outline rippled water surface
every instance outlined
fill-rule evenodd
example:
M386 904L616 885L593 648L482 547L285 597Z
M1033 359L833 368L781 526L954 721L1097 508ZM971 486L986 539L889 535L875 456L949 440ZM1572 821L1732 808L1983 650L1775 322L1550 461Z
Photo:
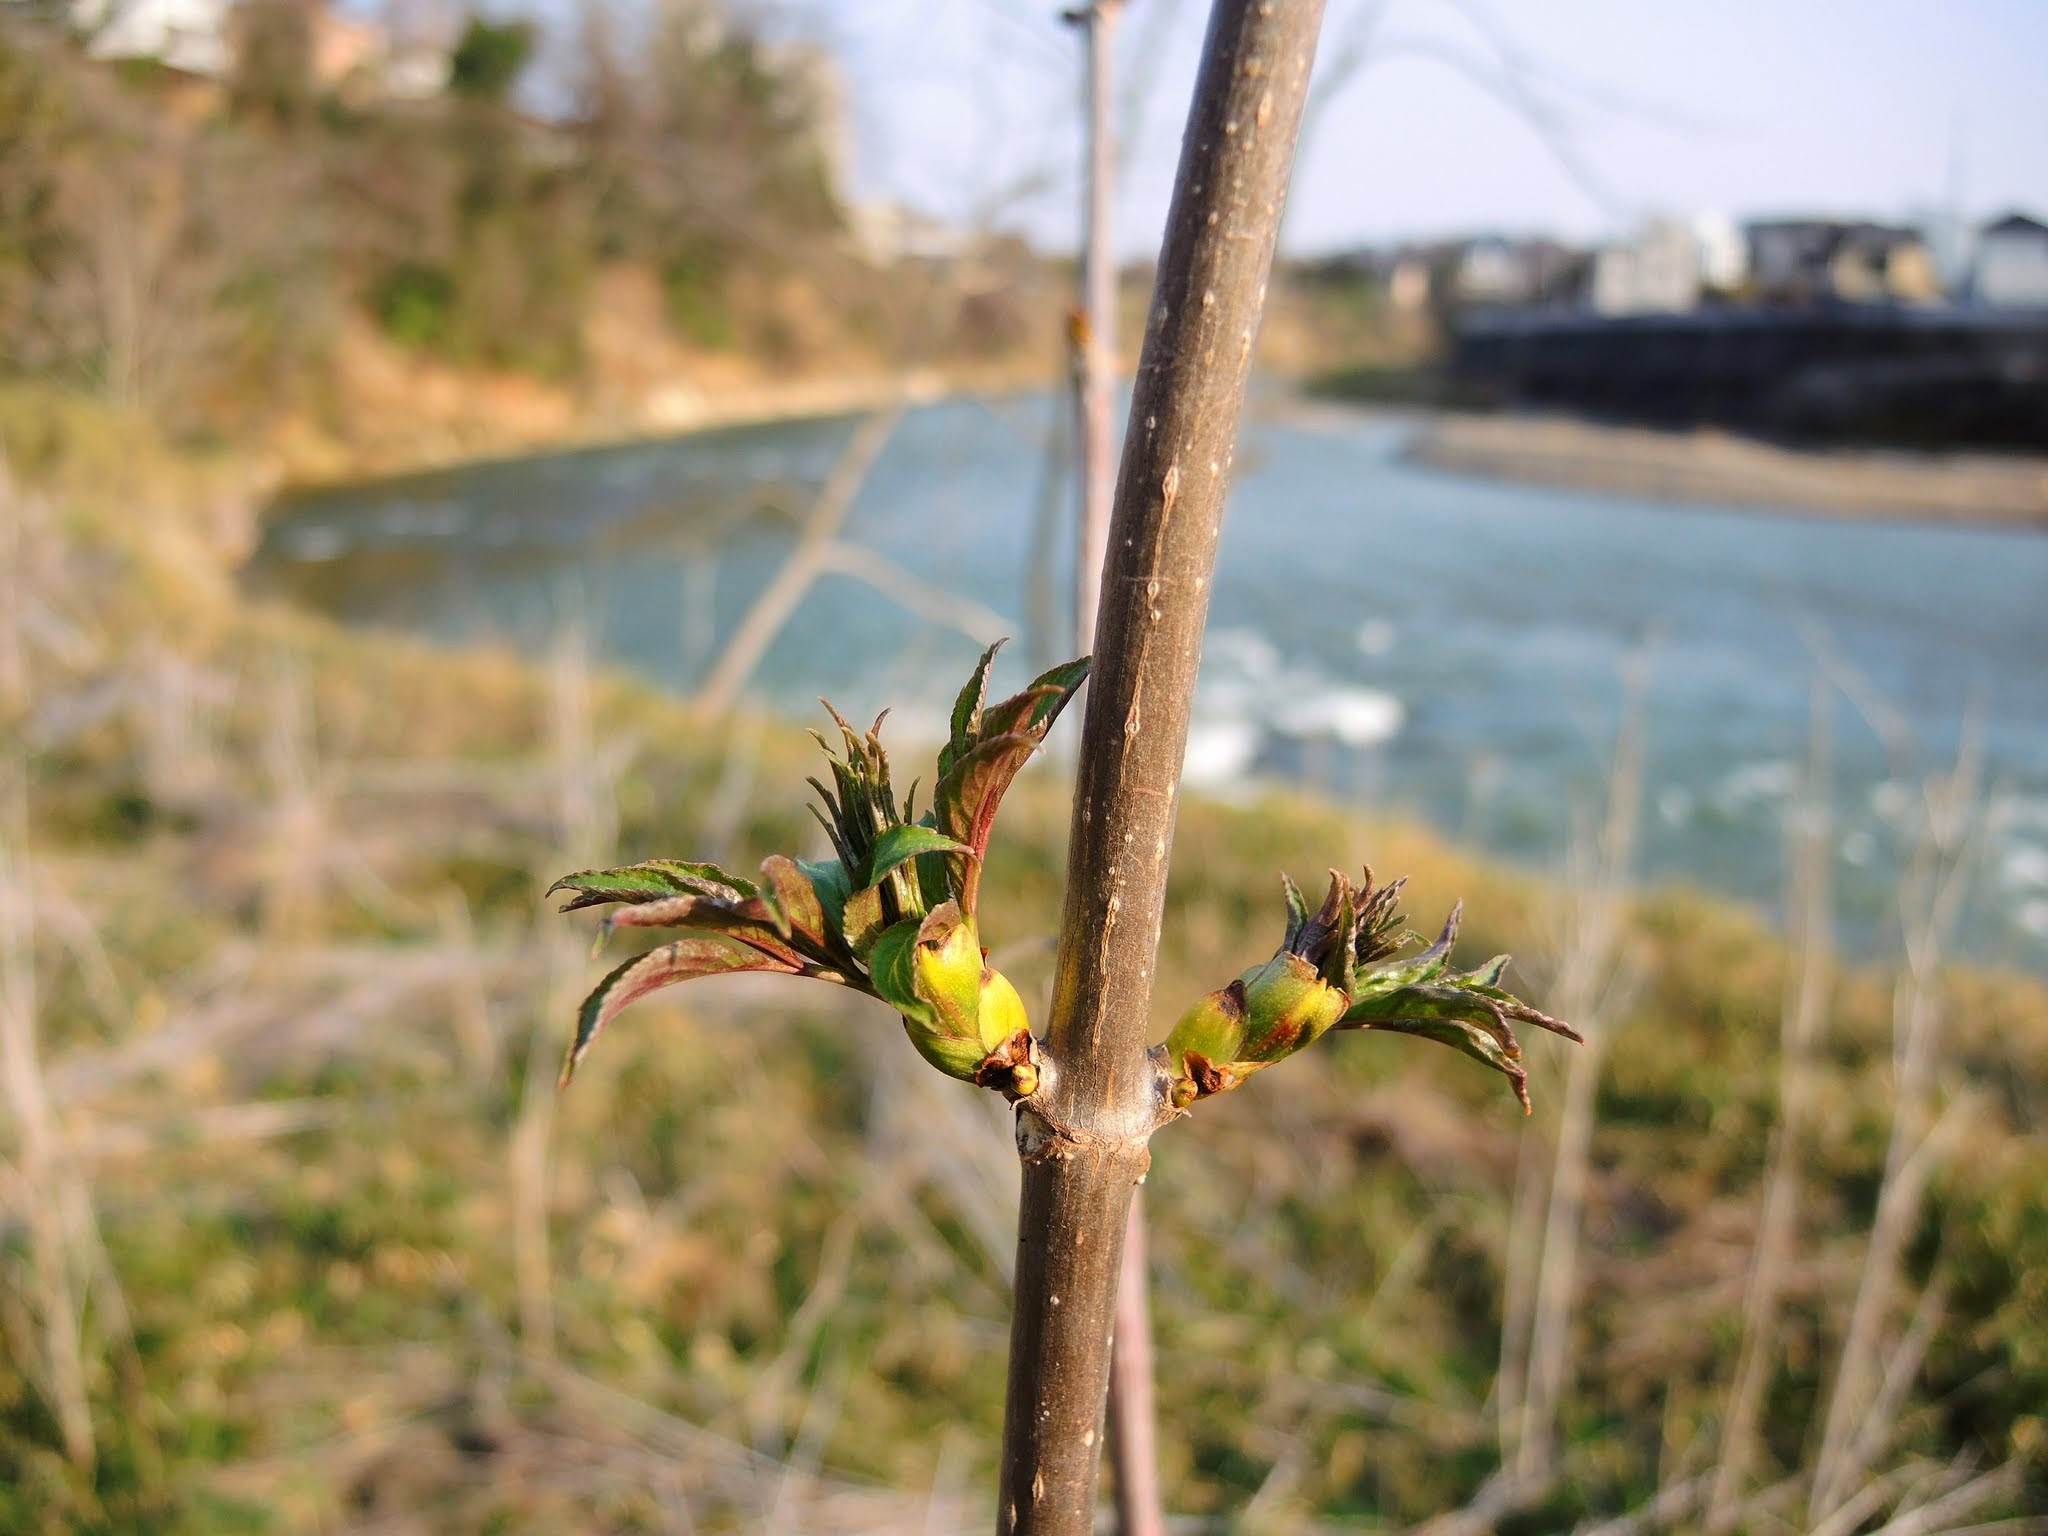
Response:
M1553 861L1605 776L1630 665L1643 666L1647 777L1641 868L1773 903L1782 883L1782 818L1804 762L1816 671L1832 677L1838 877L1849 935L1860 944L1883 939L1900 815L1924 775L1950 765L1968 731L1981 749L1984 827L1970 944L1979 955L2048 970L2048 540L2036 535L1783 517L1469 480L1401 463L1402 423L1281 411L1248 427L1223 543L1190 777L1224 791L1264 774L1305 781L1358 803L1412 809L1455 834L1525 862ZM566 616L586 624L611 659L687 691L791 546L799 515L853 429L843 420L754 426L654 444L506 462L305 495L277 509L251 580L357 623L542 647ZM938 404L908 415L863 488L844 529L846 540L1008 619L1021 637L1051 404L1032 399ZM764 658L753 688L794 714L825 692L852 715L894 703L910 737L933 722L977 650L961 632L828 572Z

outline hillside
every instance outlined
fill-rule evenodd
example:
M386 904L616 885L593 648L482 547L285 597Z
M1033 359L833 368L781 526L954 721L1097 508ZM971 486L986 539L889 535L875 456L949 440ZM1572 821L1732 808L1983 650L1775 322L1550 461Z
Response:
M324 80L291 0L252 0L240 9L257 34L219 81L143 61L99 62L36 8L11 7L0 32L0 381L36 381L142 412L187 444L226 444L306 478L535 446L676 430L743 411L794 380L839 400L879 390L909 367L1045 381L1060 369L1057 275L1014 239L968 230L942 261L910 258L858 222L831 170L839 124L807 54L701 4L665 8L645 36L580 35L547 63L581 83L552 116L535 116L519 87L541 65L530 23L471 21L446 87L428 96L389 97L353 78Z

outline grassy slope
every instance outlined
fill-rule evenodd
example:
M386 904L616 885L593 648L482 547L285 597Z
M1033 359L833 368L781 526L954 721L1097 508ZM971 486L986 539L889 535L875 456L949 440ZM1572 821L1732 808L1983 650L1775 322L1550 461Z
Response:
M614 822L621 855L703 852L716 820L735 866L809 836L797 792L812 749L786 726L713 728L633 686L575 676L492 655L442 655L240 605L220 582L192 580L218 543L177 498L142 503L71 485L49 522L93 657L45 666L34 696L47 732L31 756L42 1053L133 1325L125 1345L101 1290L87 1323L101 1461L89 1476L67 1468L35 1380L20 1226L9 1225L0 1311L0 1530L659 1530L683 1503L700 1529L889 1529L981 1525L999 1423L1012 1170L998 1105L920 1069L883 1008L806 984L694 985L637 1007L563 1098L522 1098L529 1050L551 1071L575 991L596 972L537 891ZM1418 1042L1348 1036L1163 1135L1151 1179L1166 1487L1176 1509L1398 1524L1466 1499L1496 1464L1489 1412L1517 1156L1557 1126L1563 1050L1533 1042L1534 1122L1471 1063ZM1774 1041L1786 956L1754 917L1675 893L1639 905L1628 948L1646 983L1606 1037L1564 1431L1569 1479L1526 1530L1629 1506L1713 1459L1775 1091ZM1979 1095L1910 1250L1913 1275L1944 1274L1948 1303L1885 1467L1919 1456L2042 1457L2048 1380L2044 1117L2048 1006L2032 984L1953 976L1947 1086ZM1184 806L1161 971L1161 1017L1271 947L1280 915L1274 872L1361 862L1411 874L1417 927L1464 895L1470 956L1516 947L1531 996L1544 1000L1557 905L1536 881L1488 866L1428 835L1290 797L1246 807ZM1889 999L1884 977L1851 976L1836 988L1767 1449L1782 1467L1800 1464L1846 1310L1887 1136ZM994 941L1026 945L1055 924L1064 819L1057 769L1039 765L1017 791L985 897ZM516 1254L522 1103L549 1106L552 1353L524 1353ZM195 677L184 749L146 707L172 655ZM47 734L51 703L135 678L134 701ZM744 797L720 789L736 741L760 754ZM1048 970L1042 948L1009 965L1030 998Z

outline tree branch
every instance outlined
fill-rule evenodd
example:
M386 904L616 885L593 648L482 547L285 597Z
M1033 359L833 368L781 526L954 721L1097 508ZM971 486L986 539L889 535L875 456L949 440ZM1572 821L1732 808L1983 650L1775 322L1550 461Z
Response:
M1318 0L1219 0L1212 12L1135 386L1110 534L1071 834L1067 891L1043 1086L1017 1112L1024 1174L998 1529L1044 1536L1079 1536L1092 1528L1113 1303L1130 1192L1149 1164L1149 1134L1173 1113L1145 1043L1177 791L1227 483L1322 7Z
M864 419L856 429L825 482L805 520L797 545L750 607L695 695L694 704L710 716L721 716L731 709L744 685L825 564L838 533L868 475L905 412L902 399Z

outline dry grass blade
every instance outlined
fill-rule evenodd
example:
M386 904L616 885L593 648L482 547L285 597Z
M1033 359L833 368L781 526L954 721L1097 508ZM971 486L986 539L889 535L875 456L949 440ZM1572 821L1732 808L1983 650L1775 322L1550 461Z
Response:
M513 1204L513 1254L523 1346L540 1359L552 1355L555 1341L553 1266L549 1228L550 1170L549 1145L555 1114L554 1040L560 1018L573 1015L586 964L573 937L551 925L543 940L549 978L544 1009L532 1020L519 1103L508 1150ZM612 761L598 754L593 720L587 635L573 622L559 633L548 668L548 734L555 792L557 850L548 863L586 866L600 863L616 841L617 814Z
M1824 1030L1833 959L1832 823L1827 811L1830 789L1831 729L1827 691L1817 681L1813 691L1805 795L1788 817L1789 901L1794 962L1789 969L1781 1036L1779 1106L1742 1314L1744 1333L1724 1418L1719 1459L1707 1505L1706 1528L1714 1534L1732 1529L1758 1450L1758 1430L1766 1391L1776 1369L1775 1318L1795 1242L1801 1156L1814 1089L1814 1057Z
M983 646L999 642L1017 631L1016 622L971 599L964 598L921 579L878 552L839 539L825 542L814 558L820 571L832 571L861 581L911 615L955 631Z
M2022 1485L2027 1471L2019 1460L2013 1460L1973 1477L1958 1469L1951 1469L1945 1490L1923 1501L1910 1501L1874 1532L1872 1536L1940 1536L1955 1529L1955 1522L1966 1521L1992 1501L2010 1498ZM2048 1525L2048 1518L2003 1523L2024 1528L2030 1524L2036 1532Z
M1597 831L1580 836L1572 857L1558 975L1552 994L1561 1013L1583 1024L1587 1042L1570 1056L1565 1098L1547 1190L1540 1249L1532 1270L1525 1270L1527 1341L1515 1358L1527 1361L1519 1402L1502 1396L1498 1408L1514 1415L1512 1482L1534 1488L1555 1477L1557 1416L1571 1380L1571 1322L1577 1299L1582 1217L1587 1191L1596 1091L1606 1039L1602 1024L1624 1016L1637 978L1624 948L1630 884L1641 806L1645 734L1642 711L1648 676L1648 658L1638 658L1624 676L1624 706L1617 734L1604 811ZM1517 1197L1535 1192L1518 1180ZM1533 1216L1514 1223L1525 1232Z
M1926 786L1898 894L1905 964L1895 987L1892 1127L1873 1222L1818 1441L1808 1518L1818 1524L1849 1498L1867 1470L1863 1449L1885 1430L1867 1417L1877 1391L1879 1338L1892 1311L1906 1245L1922 1211L1926 1181L1940 1150L1934 1113L1944 1020L1940 967L1954 936L1978 832L1975 733L1966 728L1955 766L1944 778Z
M64 1130L50 1099L41 1065L37 1028L34 874L28 862L27 767L19 759L0 763L0 1066L15 1145L16 1176L9 1181L24 1203L29 1236L29 1287L38 1326L38 1373L61 1432L66 1454L75 1465L89 1468L96 1456L96 1440L88 1395L84 1335L84 1260L65 1192L73 1177Z
M854 1244L859 1232L863 1214L858 1208L842 1213L827 1230L815 1279L806 1297L789 1319L782 1347L755 1380L744 1411L754 1445L765 1454L784 1457L790 1448L785 1438L788 1398L820 1337L846 1296Z

